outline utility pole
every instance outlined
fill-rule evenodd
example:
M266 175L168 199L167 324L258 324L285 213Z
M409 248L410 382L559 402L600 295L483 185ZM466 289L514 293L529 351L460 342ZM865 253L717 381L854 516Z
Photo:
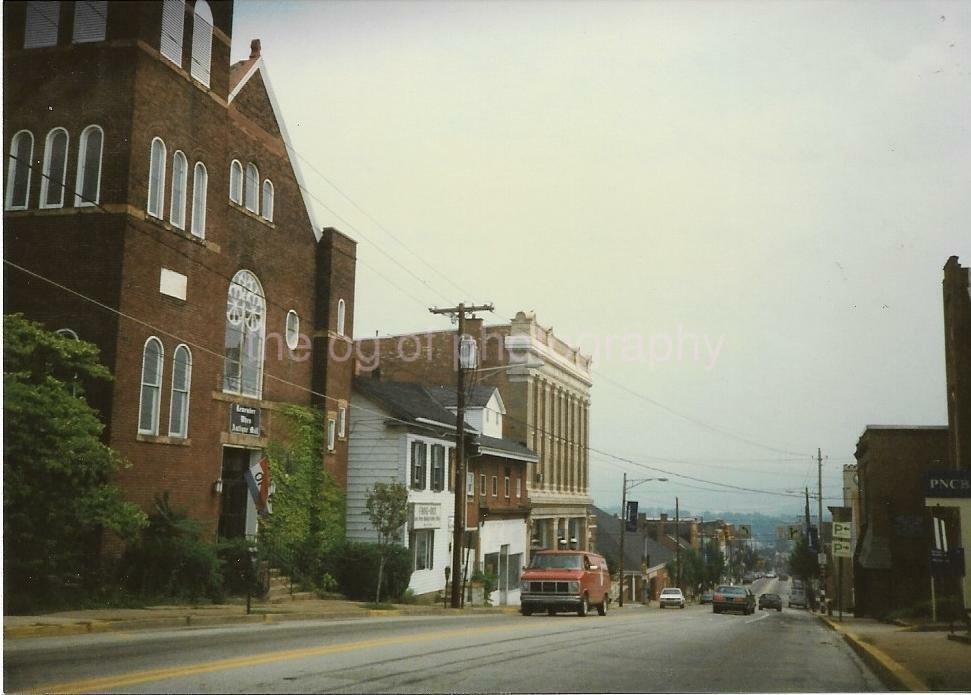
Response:
M679 518L679 498L676 496L676 532L675 536L676 544L676 564L677 574L676 579L678 588L681 588L682 580L681 553L680 529Z
M475 369L477 342L466 340L465 329L466 314L478 311L493 311L493 304L467 306L462 302L456 307L443 309L431 308L430 312L434 314L445 314L456 316L458 320L457 337L458 360L457 381L456 446L454 480L454 529L452 546L452 565L451 608L460 608L462 601L462 550L464 537L466 505L465 494L466 488L465 477L465 371Z
M620 549L619 567L619 589L620 587L618 602L621 608L624 604L624 593L625 589L624 578L625 565L624 542L626 534L627 516L626 504L627 482L627 475L625 471L623 475L623 486L621 512L620 539L619 545Z
M822 481L822 465L821 448L817 448L818 478L818 546L819 558L825 560L825 553L823 539L823 504ZM821 594L825 592L826 566L824 561L819 563L820 574ZM825 613L826 609L825 598L821 606L821 612Z

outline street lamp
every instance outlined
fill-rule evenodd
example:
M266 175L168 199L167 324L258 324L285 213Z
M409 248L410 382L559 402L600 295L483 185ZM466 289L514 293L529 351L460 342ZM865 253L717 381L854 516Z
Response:
M623 480L622 503L621 508L622 520L620 540L620 567L619 580L620 584L619 601L619 606L623 608L624 594L624 574L625 568L624 545L624 541L626 533L627 517L627 512L626 508L627 500L627 491L641 484L652 481L667 482L668 478L648 478L627 480L627 473L624 473Z

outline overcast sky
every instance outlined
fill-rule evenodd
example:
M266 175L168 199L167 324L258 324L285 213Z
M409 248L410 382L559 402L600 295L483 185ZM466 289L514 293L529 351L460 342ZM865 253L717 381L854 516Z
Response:
M497 324L523 309L595 355L591 440L593 449L696 478L779 492L816 484L815 449L822 447L827 504L842 498L840 474L866 424L945 425L946 419L941 270L950 254L971 264L971 10L969 2L589 2L248 2L236 2L233 59L247 58L250 38L261 38L265 61L322 224L335 226L359 241L355 332L357 337L451 327L427 306L495 302ZM645 506L681 504L682 509L801 512L800 498L715 490L718 486L670 477L669 483L647 482L631 494ZM591 452L591 491L598 505L620 505L622 471L642 478L662 474Z

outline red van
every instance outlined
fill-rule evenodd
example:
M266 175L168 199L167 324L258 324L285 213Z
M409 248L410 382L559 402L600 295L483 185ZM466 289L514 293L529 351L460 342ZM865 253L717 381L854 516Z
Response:
M611 581L606 562L602 556L591 552L575 550L564 551L544 550L533 553L531 563L521 576L521 613L525 616L545 610L550 616L560 612L575 612L580 616L586 616L591 606L595 606L600 616L606 615L607 611Z

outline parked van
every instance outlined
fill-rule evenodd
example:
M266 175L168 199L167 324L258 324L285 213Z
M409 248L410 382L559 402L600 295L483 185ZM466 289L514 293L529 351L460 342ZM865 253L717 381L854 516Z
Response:
M575 612L580 616L587 615L591 606L595 606L600 616L606 615L607 611L611 581L606 562L601 555L583 551L563 551L545 550L535 552L528 567L521 577L521 613L525 616L545 610L550 616L560 612Z
M807 600L805 591L803 587L794 585L790 591L789 595L788 604L789 607L799 607L803 608L807 607Z

